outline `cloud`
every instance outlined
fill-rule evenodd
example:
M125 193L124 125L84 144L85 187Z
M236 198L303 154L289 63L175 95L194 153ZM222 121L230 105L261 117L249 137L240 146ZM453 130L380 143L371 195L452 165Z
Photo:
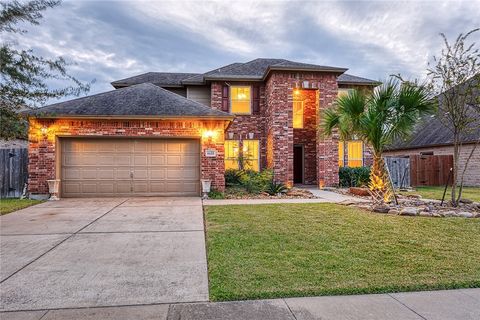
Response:
M442 45L439 33L444 31L452 39L458 34L479 26L478 5L476 1L454 2L438 1L376 2L242 1L65 1L61 6L48 10L39 26L27 26L30 32L15 39L20 45L33 50L42 56L53 57L62 56L75 64L70 69L75 76L84 81L96 79L91 94L112 89L109 82L148 71L204 72L229 63L246 61L259 57L273 57L350 68L350 73L374 79L382 79L393 73L401 73L410 77L423 77L428 60L439 52ZM474 40L480 41L478 34Z

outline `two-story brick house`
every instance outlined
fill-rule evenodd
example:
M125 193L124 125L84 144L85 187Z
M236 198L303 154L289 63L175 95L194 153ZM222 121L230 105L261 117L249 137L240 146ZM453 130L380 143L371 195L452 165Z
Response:
M201 74L152 72L112 82L116 90L47 106L31 113L29 138L30 142L29 189L32 194L44 194L48 191L46 179L61 179L61 195L67 196L158 195L195 195L200 193L200 179L210 179L214 188L221 190L225 188L224 173L226 168L238 168L239 160L252 170L273 169L275 180L291 186L295 183L331 186L338 184L338 165L363 165L365 151L361 142L339 143L336 137L323 137L318 129L322 111L332 106L337 96L353 88L371 90L378 82L346 74L347 69L294 62L282 59L256 59L245 63L235 63Z

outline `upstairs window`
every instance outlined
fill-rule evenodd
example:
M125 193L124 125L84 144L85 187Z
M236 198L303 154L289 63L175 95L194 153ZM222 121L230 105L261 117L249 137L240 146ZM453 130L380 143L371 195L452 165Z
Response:
M251 114L251 86L230 86L230 95L231 99L230 104L230 109L231 113L236 114Z
M300 101L296 100L298 101L293 101L293 128L298 129L302 129L304 126L304 101Z

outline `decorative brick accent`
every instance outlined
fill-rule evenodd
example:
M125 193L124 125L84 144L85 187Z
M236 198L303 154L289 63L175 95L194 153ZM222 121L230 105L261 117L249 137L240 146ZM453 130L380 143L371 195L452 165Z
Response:
M46 119L31 119L29 129L29 192L36 194L48 194L47 180L56 178L57 158L56 147L62 137L74 136L83 137L105 137L109 136L138 138L138 137L161 138L175 137L196 138L201 138L201 179L212 179L212 187L223 192L225 187L224 172L224 121L171 121L163 120L156 121L144 120L76 120L60 119L56 120ZM215 149L218 157L212 158L205 157L205 149ZM208 138L202 138L202 133L206 130L211 130L217 133L216 137ZM48 128L45 136L41 131L42 127Z
M254 139L260 140L260 168L273 168L275 180L291 186L293 182L293 150L294 144L303 144L305 149L305 183L330 186L338 185L338 141L337 136L330 138L319 138L317 129L320 122L320 113L326 108L332 106L337 94L337 83L335 74L309 72L299 73L272 71L264 84L249 82L235 82L235 85L260 85L260 109L257 114L247 115L237 115L225 133L227 140L230 132L235 140L245 140L249 133L254 133ZM293 101L293 89L305 80L309 81L310 88L315 88L301 91L305 94L306 103L305 108L305 128L300 130L293 129L292 117ZM222 110L222 88L225 82L212 82L211 87L211 107Z

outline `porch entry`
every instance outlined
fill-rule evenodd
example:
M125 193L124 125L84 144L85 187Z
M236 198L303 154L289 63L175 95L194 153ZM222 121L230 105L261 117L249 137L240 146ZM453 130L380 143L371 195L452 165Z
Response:
M294 183L297 184L303 184L304 182L304 146L302 145L294 145L294 156L293 163L294 171Z

